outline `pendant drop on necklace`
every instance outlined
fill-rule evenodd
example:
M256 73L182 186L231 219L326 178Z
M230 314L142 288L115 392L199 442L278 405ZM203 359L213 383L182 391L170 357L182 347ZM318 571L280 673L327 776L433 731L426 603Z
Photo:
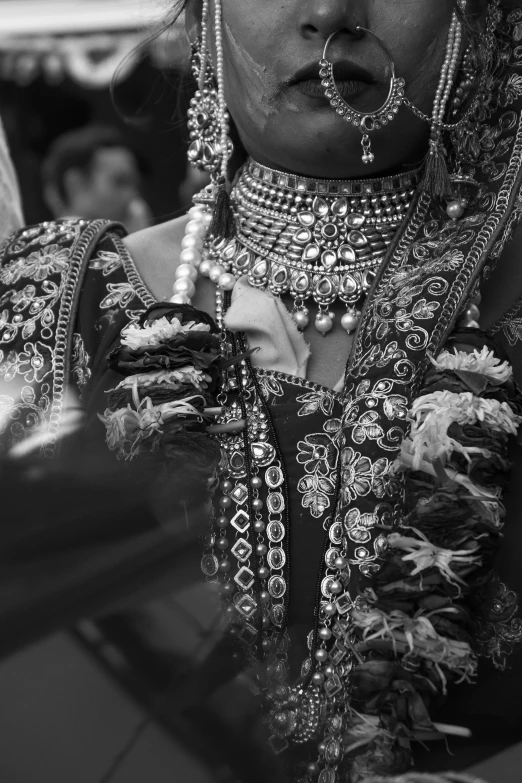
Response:
M341 324L344 329L350 334L356 330L360 319L360 312L354 308L350 309L341 317Z
M185 262L199 264L199 274L210 277L224 293L232 291L237 280L245 276L251 287L269 290L276 297L287 295L293 300L292 315L297 327L302 331L314 324L319 333L325 335L332 331L336 318L330 309L337 303L347 310L338 320L349 335L356 330L360 317L360 309L397 230L407 213L420 177L420 171L380 179L344 180L316 180L273 170L249 160L232 192L236 225L235 238L216 242L199 235L203 227L188 225L198 232L186 238ZM363 148L368 158L372 155L368 132L362 135ZM176 287L191 291L192 282L183 280Z
M333 327L334 314L327 312L323 311L319 311L316 317L315 322L315 326L316 330L325 336Z

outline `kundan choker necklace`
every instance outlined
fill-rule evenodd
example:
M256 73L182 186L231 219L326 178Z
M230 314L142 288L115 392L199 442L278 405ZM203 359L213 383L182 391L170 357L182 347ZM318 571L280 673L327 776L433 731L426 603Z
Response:
M289 294L293 300L292 315L299 329L305 329L310 321L307 303L314 302L317 307L314 327L324 335L331 330L335 316L329 309L338 299L347 307L340 321L349 334L357 328L362 304L385 254L409 207L420 177L420 171L379 179L351 180L316 180L275 171L249 160L232 191L237 233L232 240L204 241L209 215L200 223L196 207L193 220L188 224L181 260L185 262L178 272L178 284L173 292L179 297L190 295L181 279L186 265L199 266L200 274L208 276L224 290L231 290L238 277L246 275L251 286L267 288L275 295ZM188 271L193 282L194 270Z

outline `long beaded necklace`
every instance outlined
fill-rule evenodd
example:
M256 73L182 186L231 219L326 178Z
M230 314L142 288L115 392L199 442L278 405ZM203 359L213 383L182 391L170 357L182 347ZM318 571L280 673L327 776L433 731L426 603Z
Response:
M360 309L386 251L407 211L419 180L419 171L381 179L353 181L308 179L268 169L250 160L244 168L232 193L236 216L236 235L232 240L203 244L206 217L199 225L188 225L181 259L185 264L177 270L178 278L188 277L193 283L195 265L202 275L209 276L223 291L231 291L238 277L246 275L251 286L267 288L276 296L289 293L293 301L292 315L298 328L305 329L310 323L307 301L312 300L317 306L315 328L324 335L331 330L335 316L330 308L337 299L347 307L340 324L349 334L356 329L360 316ZM174 293L182 295L193 294L191 286L180 282Z
M328 544L319 579L316 627L309 638L309 651L296 684L289 684L287 620L290 577L290 513L286 472L268 407L255 372L247 357L224 373L219 403L226 435L220 436L223 456L215 516L202 539L204 550L201 566L207 580L220 588L224 615L231 632L238 637L252 661L265 661L266 678L258 683L265 695L273 752L280 753L293 744L317 741L318 759L309 763L303 781L318 777L320 783L335 783L342 754L342 730L349 697L351 661L350 631L345 619L353 601L348 592L350 570L344 551L342 526L332 517L327 528ZM275 172L249 161L234 190L238 232L232 241L209 242L206 237L210 214L202 203L191 210L174 287L173 301L189 303L194 294L198 271L216 283L216 309L224 359L246 352L245 338L225 331L224 319L238 275L247 275L251 285L266 287L275 294L289 292L294 300L294 318L300 329L309 325L305 301L311 298L318 306L316 328L326 335L334 316L328 309L337 298L348 306L341 325L350 332L358 326L358 310L396 230L409 207L417 177L416 173L390 179L355 182L315 181Z

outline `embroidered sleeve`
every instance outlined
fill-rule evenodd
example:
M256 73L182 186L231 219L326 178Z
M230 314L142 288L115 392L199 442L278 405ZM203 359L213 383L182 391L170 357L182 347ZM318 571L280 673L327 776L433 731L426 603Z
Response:
M4 452L37 429L47 438L46 456L51 456L58 436L67 387L82 394L91 380L96 356L116 315L125 319L136 318L143 305L125 271L121 253L116 246L116 232L104 234L105 221L66 220L41 224L21 230L9 238L2 249L0 261L0 449Z
M58 336L58 323L66 319L68 303L63 300L72 255L86 225L85 221L66 221L59 223L46 223L16 232L5 244L2 253L0 275L0 376L2 384L0 399L1 411L0 429L3 450L17 443L36 427L49 430L54 396L57 405L63 391L63 378L57 383L57 350L62 356L65 348L63 329Z

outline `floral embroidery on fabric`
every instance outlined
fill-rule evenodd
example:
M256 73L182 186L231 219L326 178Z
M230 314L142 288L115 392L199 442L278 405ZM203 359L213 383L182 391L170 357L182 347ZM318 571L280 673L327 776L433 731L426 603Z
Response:
M336 464L337 450L330 436L325 433L316 433L311 435L307 435L304 440L298 443L298 450L297 461L304 465L306 473L313 473L317 471L323 475L327 475L332 471Z
M49 246L33 252L26 257L22 257L15 259L7 264L0 272L0 283L7 285L12 285L16 283L23 277L27 277L39 282L43 281L53 274L58 273L62 273L66 270L70 257L70 250L67 248L61 248L57 245L49 245Z
M27 383L40 383L52 372L53 353L52 348L37 340L35 343L26 343L24 346L24 351L18 355L17 364L17 372L22 375Z
M108 283L107 288L109 293L105 297L100 304L100 309L107 309L117 306L122 309L126 308L135 297L136 293L131 283L127 282L121 283Z
M378 519L376 515L367 513L361 514L358 508L352 508L346 514L344 520L344 527L347 534L351 541L359 544L368 543L371 539L371 535L370 528L374 527L377 523Z
M323 426L324 432L307 435L304 440L298 443L297 463L304 465L307 475L301 478L298 483L298 491L303 494L302 502L303 508L309 508L311 515L319 519L330 505L330 498L335 494L335 473L338 457L338 447L335 441L335 428L334 437L326 430L331 429L329 420ZM337 419L337 432L339 423Z
M71 371L78 387L80 389L88 382L92 374L89 367L90 359L88 354L85 349L84 343L81 335L76 332L73 336L73 344L71 362Z
M7 249L10 254L16 254L25 252L32 246L46 246L50 244L71 244L76 241L87 224L86 221L73 219L53 222L47 222L28 228L22 230L14 235L7 245Z
M71 264L83 232L95 234L97 224L90 224L85 221L70 220L54 223L46 223L20 231L7 241L2 249L2 264L0 271L0 379L4 384L0 401L3 429L8 432L3 445L8 447L27 435L32 427L48 428L47 416L53 391L57 339L56 324L63 305L62 298L70 276ZM79 332L74 335L71 360L71 376L80 389L90 378L89 358L83 336ZM141 303L130 283L123 278L124 282L112 283L104 302L105 313L111 313L107 298L113 297L112 313L115 319L124 307ZM117 254L101 247L89 266L93 272L101 271L105 278L123 266ZM19 391L9 393L5 384L23 380L26 385ZM138 317L139 310L132 310L125 314L131 320Z
M510 346L513 347L518 342L522 340L522 317L509 319L502 324L502 330Z
M314 391L297 397L297 401L304 404L297 414L301 417L314 414L318 411L322 412L326 415L331 415L333 409L334 399L332 395L326 391Z
M360 454L351 447L348 447L342 450L341 459L341 496L344 503L347 504L361 496L367 495L371 489L373 481L373 473L372 464L369 458Z
M115 252L103 250L99 250L94 256L89 263L89 268L98 271L102 271L104 277L110 275L119 268L123 266L123 262L121 256Z
M512 591L493 573L490 579L476 599L478 605L479 617L475 625L476 641L476 650L479 655L490 658L497 669L503 670L506 668L508 658L522 641L522 621L518 615L518 599L516 593Z

